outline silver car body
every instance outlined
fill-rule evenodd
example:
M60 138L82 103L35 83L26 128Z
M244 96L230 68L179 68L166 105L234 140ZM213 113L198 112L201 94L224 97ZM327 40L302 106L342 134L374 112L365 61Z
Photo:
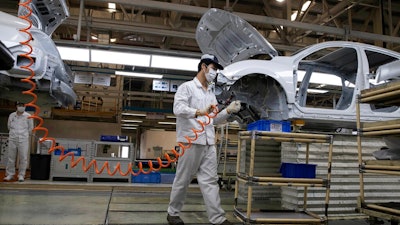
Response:
M33 25L29 31L32 35L33 40L30 43L32 50L31 56L34 62L31 68L35 74L32 79L36 84L36 88L35 93L39 95L38 104L47 104L67 106L71 104L75 104L76 95L72 88L73 80L73 74L63 62L57 49L51 37L52 32L57 28L59 24L69 16L64 0L56 1L37 1L35 0L30 3L33 13L30 18ZM21 91L30 89L31 85L25 82L21 82L21 78L26 78L30 76L30 72L20 66L27 65L29 60L19 55L29 52L29 47L20 43L28 40L28 35L19 30L30 26L27 21L15 16L0 11L0 40L11 53L15 59L14 66L8 70L0 70L0 97L6 99L23 101L27 102L32 100L32 97L28 95L21 95ZM20 6L19 11L19 15L27 15L26 9Z
M196 33L196 39L203 53L210 53L216 55L225 67L219 74L216 83L216 94L221 105L226 104L235 99L242 100L242 110L233 118L243 125L259 119L284 120L291 120L300 119L306 122L305 128L330 130L340 128L355 128L357 97L361 90L386 82L391 82L397 78L393 71L400 71L400 54L390 50L362 43L339 41L325 42L309 46L297 52L291 56L278 56L277 52L267 40L252 26L238 16L223 10L215 9L210 9L203 16L199 22ZM376 121L400 118L400 109L396 107L384 107L377 105L361 104L361 121ZM325 96L329 98L321 106L310 104L314 98L322 102ZM310 92L313 89L321 92L319 96ZM321 95L323 91L331 92L331 95ZM337 91L337 98L329 99ZM336 84L329 84L330 79L335 80Z

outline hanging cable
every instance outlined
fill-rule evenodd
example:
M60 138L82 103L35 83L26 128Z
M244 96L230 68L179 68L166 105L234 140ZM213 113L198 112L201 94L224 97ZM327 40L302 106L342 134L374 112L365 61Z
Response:
M65 148L61 145L56 145L56 139L48 136L48 129L43 126L44 121L39 115L40 111L40 107L36 104L37 100L37 96L34 92L36 88L36 83L31 80L35 77L35 73L31 67L35 63L31 56L33 49L31 45L32 37L30 30L32 26L32 21L29 19L32 14L32 10L30 7L31 0L21 0L18 6L26 8L28 12L27 15L19 15L20 18L28 22L28 26L19 31L27 35L27 39L19 43L25 46L29 50L25 53L19 55L27 59L30 62L26 65L22 65L19 67L29 71L30 75L26 78L21 79L22 82L29 83L31 88L21 93L32 96L32 101L24 105L35 108L34 114L29 117L38 121L38 124L33 128L33 132L40 131L44 132L43 137L39 139L39 143L46 141L51 141L51 146L48 151L49 154L57 150L62 151L59 157L59 161L63 161L70 156L71 168L75 167L80 163L82 163L82 171L87 172L92 166L95 173L99 174L106 170L109 175L113 177L118 171L120 175L124 176L131 175L136 176L141 173L148 174L154 171L158 171L177 161L184 153L187 149L191 147L193 141L197 140L199 133L204 132L205 126L209 125L212 120L218 113L218 109L216 106L212 106L212 113L204 115L207 119L206 123L198 119L197 120L201 127L201 129L197 130L193 128L192 129L194 137L184 136L188 143L178 143L181 153L180 153L173 149L171 151L174 156L173 160L166 152L164 156L167 162L164 164L159 156L156 160L159 166L156 169L150 159L148 162L149 169L145 170L141 161L139 162L137 172L134 171L133 166L131 161L128 165L127 171L123 172L121 169L121 164L119 161L113 170L110 169L109 161L105 161L101 167L97 165L97 161L94 159L88 162L84 156L82 156L75 158L74 152L69 152L65 153Z

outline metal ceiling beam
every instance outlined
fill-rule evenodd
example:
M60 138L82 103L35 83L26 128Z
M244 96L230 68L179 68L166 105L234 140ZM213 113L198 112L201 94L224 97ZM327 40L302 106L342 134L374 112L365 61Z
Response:
M300 22L258 15L243 13L238 13L232 12L245 20L249 22L263 24L285 26L294 28L298 29L309 30L346 37L359 38L369 40L378 41L376 40L392 43L400 43L400 37L396 37L352 30L348 30L345 28L338 28L325 26L314 24ZM192 14L202 16L209 8L178 4L173 3L156 1L146 0L114 0L113 2L124 5L134 6L144 8L163 10L169 11L173 11ZM96 0L96 2L110 2L107 0Z
M184 38L195 39L194 29L193 32L187 32L183 31L173 30L168 26L145 27L143 23L138 23L130 22L119 20L115 20L95 18L92 17L88 25L92 28L101 29L106 29L116 31L134 32L165 36L176 37ZM70 25L75 26L79 25L79 18L72 16L62 23L65 25Z

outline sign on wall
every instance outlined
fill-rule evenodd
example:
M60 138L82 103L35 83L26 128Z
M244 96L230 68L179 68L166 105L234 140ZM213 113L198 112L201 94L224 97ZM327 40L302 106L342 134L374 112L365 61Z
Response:
M153 79L153 83L152 88L154 91L169 91L169 80L163 80L157 79Z

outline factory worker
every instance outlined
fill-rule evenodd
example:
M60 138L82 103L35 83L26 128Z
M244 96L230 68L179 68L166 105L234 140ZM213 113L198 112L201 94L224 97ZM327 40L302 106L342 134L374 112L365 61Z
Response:
M17 152L19 157L18 181L22 182L24 181L27 164L28 153L29 149L30 137L33 127L33 119L29 118L31 115L25 111L25 107L24 103L17 102L16 107L17 105L17 110L9 115L8 122L7 126L9 131L8 150L8 161L6 165L6 176L4 179L5 181L9 181L13 179L15 174L15 167Z
M221 224L226 225L233 224L226 219L224 210L221 208L220 201L217 168L217 156L215 142L215 135L214 124L225 123L230 114L239 112L241 106L240 101L232 101L229 106L219 112L217 116L211 120L210 124L205 127L203 131L198 134L198 138L193 142L190 148L185 149L183 156L179 157L177 165L176 175L171 189L167 220L170 225L183 225L184 223L180 217L180 213L184 204L188 187L193 177L196 176L203 197L207 212L208 218L211 224ZM218 104L211 84L215 79L217 75L217 69L223 69L214 55L206 54L202 56L198 66L198 72L195 78L180 85L175 95L174 100L173 111L176 116L176 125L177 141L187 146L188 140L184 137L188 136L194 138L193 128L197 130L203 130L200 124L197 120L207 123L209 119L205 115L213 111L212 107Z

